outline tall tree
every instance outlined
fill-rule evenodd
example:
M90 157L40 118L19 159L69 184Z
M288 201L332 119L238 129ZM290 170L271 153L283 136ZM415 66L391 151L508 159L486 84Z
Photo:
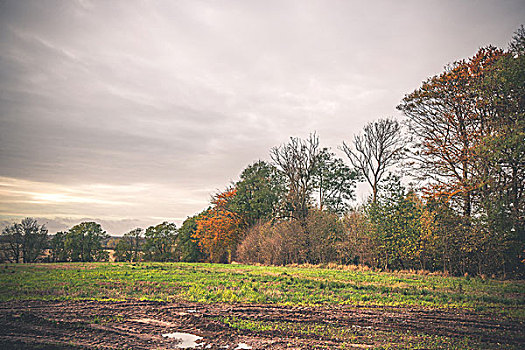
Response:
M495 112L481 94L479 89L486 74L503 54L501 50L491 47L481 49L470 59L456 62L447 68L444 72L425 81L421 87L405 97L398 107L408 118L411 133L417 137L414 145L416 165L420 178L430 179L429 190L436 195L445 196L459 203L465 216L470 216L472 212L473 196L478 185L473 180L475 165L474 149L481 139L490 132L491 125L489 121Z
M343 142L342 148L348 157L353 167L359 171L364 177L372 189L372 200L376 203L379 184L386 174L388 169L398 161L402 155L405 147L405 142L401 136L401 126L396 120L385 118L365 125L363 134L355 135L352 145L348 145Z
M288 206L287 215L302 222L306 219L311 202L311 195L314 189L314 178L319 160L320 149L318 136L313 132L306 141L299 138L291 138L288 143L271 149L270 155L276 167L280 170L287 180L288 192L286 201Z

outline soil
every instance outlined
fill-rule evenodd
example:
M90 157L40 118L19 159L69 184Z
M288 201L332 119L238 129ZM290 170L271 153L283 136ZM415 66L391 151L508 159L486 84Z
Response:
M302 307L263 305L249 305L203 304L139 301L109 302L93 301L13 301L0 303L0 349L81 349L85 348L112 349L177 349L177 342L161 335L174 332L184 332L201 336L207 347L203 344L199 349L224 349L227 345L232 350L240 343L248 344L254 349L341 349L344 340L332 339L325 335L279 330L256 331L232 328L219 319L227 317L249 321L286 322L367 330L370 334L384 334L367 342L352 344L346 341L345 348L367 348L386 344L385 334L413 334L431 336L443 336L461 339L467 337L485 344L480 348L525 348L524 323L503 318L460 310L440 310L432 309L334 306L326 307Z

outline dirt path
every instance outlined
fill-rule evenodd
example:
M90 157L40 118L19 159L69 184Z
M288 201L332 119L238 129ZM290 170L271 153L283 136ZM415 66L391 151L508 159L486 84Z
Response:
M522 348L525 343L524 324L501 318L484 316L463 311L411 309L407 308L361 308L337 306L312 308L263 305L208 305L184 303L164 303L141 301L113 302L0 302L0 349L68 349L89 348L112 349L177 349L177 343L161 335L173 332L185 332L203 336L201 348L214 349L233 349L241 342L249 345L254 349L336 349L345 348L369 348L389 344L396 348L407 348L411 340L439 342L443 339L461 340L466 338L479 342L473 348Z

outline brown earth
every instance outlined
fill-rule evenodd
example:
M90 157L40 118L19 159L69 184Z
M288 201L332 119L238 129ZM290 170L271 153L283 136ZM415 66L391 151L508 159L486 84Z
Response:
M108 302L88 301L14 301L0 303L0 349L71 349L88 348L111 349L172 349L178 347L174 341L163 337L162 333L185 332L201 336L209 349L224 349L227 344L233 350L241 341L257 349L332 349L349 348L368 348L394 343L394 348L410 348L404 336L439 340L443 337L462 339L466 337L478 342L479 348L525 348L524 324L504 318L470 313L466 311L405 308L360 308L345 306L315 307L295 307L264 305L244 305L173 303L142 301ZM226 317L237 320L268 324L305 325L304 330L308 326L350 331L356 335L353 339L337 337L325 332L301 332L288 328L253 331L248 329L236 329L223 322Z

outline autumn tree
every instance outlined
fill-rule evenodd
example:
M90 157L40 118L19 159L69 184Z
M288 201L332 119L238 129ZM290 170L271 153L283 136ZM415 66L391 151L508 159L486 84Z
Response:
M359 171L371 187L372 191L372 199L374 203L377 199L378 186L387 173L388 169L400 159L406 146L401 134L401 126L396 120L385 118L365 125L363 133L354 136L353 143L349 145L344 142L342 148L348 157L353 167Z
M421 179L430 180L427 190L435 195L444 196L458 203L465 216L471 216L475 191L481 185L473 180L476 169L474 150L482 138L490 133L491 124L490 120L494 113L493 106L483 97L480 89L483 79L503 54L502 50L491 47L480 49L472 58L456 62L448 67L444 72L425 81L421 87L405 97L398 107L409 119L410 132L416 137L413 145L416 170Z
M230 205L236 193L236 189L232 187L214 196L212 202L212 206L205 214L198 218L197 223L197 229L194 236L199 243L202 250L206 255L209 261L214 262L231 262L237 245L241 240L243 229L246 225L242 217L231 209Z
M315 180L314 179L319 160L319 155L321 151L319 147L319 138L314 132L306 140L291 137L289 142L278 147L272 148L270 152L271 159L275 165L287 180L288 192L286 198L286 215L303 222L307 218L308 210L312 203L311 196L314 189Z

